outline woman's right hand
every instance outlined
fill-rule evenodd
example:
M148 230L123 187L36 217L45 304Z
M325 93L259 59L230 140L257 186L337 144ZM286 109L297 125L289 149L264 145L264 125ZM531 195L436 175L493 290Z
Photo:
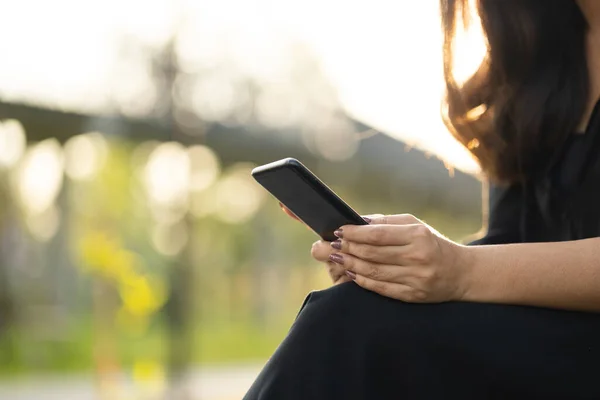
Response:
M329 256L336 250L332 248L331 243L323 240L319 240L314 242L311 249L311 256L318 261L326 264L326 268L334 285L345 282L352 281L347 275L344 268L340 265L329 260Z
M336 251L336 250L331 247L331 243L323 240L319 240L314 242L311 249L311 256L318 261L326 264L327 270L334 285L345 282L351 281L351 279L346 275L345 270L342 266L336 263L329 261L329 255ZM281 203L279 203L280 206L285 213L292 218L301 222L296 215ZM372 215L367 217L373 217Z

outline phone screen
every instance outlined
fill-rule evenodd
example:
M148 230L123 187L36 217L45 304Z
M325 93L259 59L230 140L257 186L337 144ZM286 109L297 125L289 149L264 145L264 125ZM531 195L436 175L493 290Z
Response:
M363 225L367 223L355 211L344 202L330 189L305 167L297 161L292 159L292 161L273 163L275 166L271 168L267 166L257 168L260 172L252 172L255 179L315 232L325 240L330 241L337 239L332 232L345 224Z

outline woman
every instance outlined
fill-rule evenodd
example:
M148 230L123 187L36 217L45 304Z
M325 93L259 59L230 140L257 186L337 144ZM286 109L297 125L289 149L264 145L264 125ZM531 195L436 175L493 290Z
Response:
M447 88L446 123L457 138L471 150L491 182L489 232L473 246L464 246L450 241L419 220L409 215L377 216L366 226L341 226L334 243L315 242L311 252L316 259L327 263L334 287L309 295L288 335L247 394L245 399L529 399L533 398L600 399L600 309L600 102L600 0L478 0L478 10L488 45L488 53L478 72L462 86L454 80L452 46L455 28L468 8L468 0L441 0L445 40L444 59Z

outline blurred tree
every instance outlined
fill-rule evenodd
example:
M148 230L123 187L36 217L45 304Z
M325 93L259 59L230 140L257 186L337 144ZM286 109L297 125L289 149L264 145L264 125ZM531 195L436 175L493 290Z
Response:
M0 170L0 343L4 343L4 346L0 346L0 364L14 365L16 361L16 346L11 337L11 331L15 322L15 312L14 301L11 293L8 269L12 263L10 249L13 245L16 220L13 213L15 211L10 194L7 178L5 171Z
M182 220L189 237L186 244L176 257L169 261L168 278L171 294L165 306L167 325L169 354L167 359L168 374L170 381L170 388L178 397L183 399L187 397L187 372L193 360L193 341L192 306L193 294L197 286L191 262L202 263L202 260L193 260L193 254L190 250L190 245L194 239L194 220L187 211ZM174 46L174 39L171 39L155 59L154 68L156 75L162 77L162 81L165 85L163 101L165 105L164 122L170 136L164 139L169 140L183 136L179 122L177 118L178 104L174 97L177 79L180 72ZM199 323L201 316L195 316L195 320Z

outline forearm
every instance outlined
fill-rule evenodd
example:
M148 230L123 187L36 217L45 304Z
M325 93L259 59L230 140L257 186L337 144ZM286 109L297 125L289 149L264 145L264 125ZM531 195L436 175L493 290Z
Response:
M600 238L574 241L550 243L531 243L502 245L470 246L466 250L467 277L463 301L528 305L564 309L592 311L600 311Z

